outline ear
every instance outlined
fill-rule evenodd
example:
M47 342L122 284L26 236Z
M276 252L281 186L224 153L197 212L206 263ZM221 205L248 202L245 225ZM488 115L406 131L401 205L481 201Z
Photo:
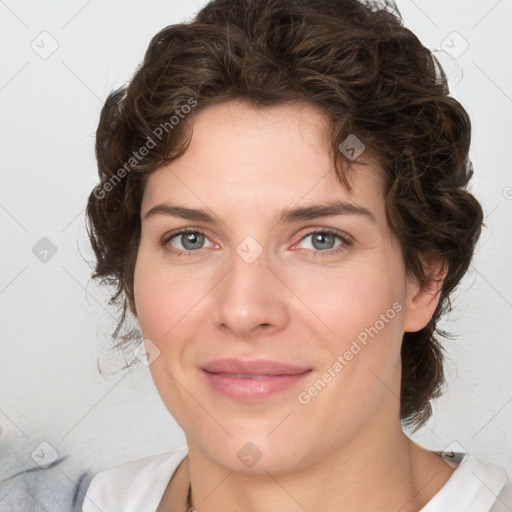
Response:
M420 330L426 326L431 319L438 304L442 287L447 271L444 260L440 259L421 257L423 268L425 273L430 279L427 285L422 288L416 277L411 277L407 279L407 294L403 328L405 332L415 332Z

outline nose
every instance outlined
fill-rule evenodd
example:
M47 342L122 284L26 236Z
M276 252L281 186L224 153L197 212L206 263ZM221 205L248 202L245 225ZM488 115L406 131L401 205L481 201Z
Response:
M213 319L217 327L226 331L238 339L268 334L284 329L288 321L289 301L291 297L291 292L285 285L277 270L272 269L264 251L252 262L241 256L235 251L231 260L231 268L216 287Z

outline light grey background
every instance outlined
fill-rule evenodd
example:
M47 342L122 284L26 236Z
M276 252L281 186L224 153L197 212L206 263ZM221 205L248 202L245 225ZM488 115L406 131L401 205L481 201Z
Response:
M0 162L1 168L0 213L2 249L0 253L1 352L0 364L0 510L26 499L26 510L69 510L76 505L91 475L114 464L185 445L185 437L161 402L145 366L103 377L97 370L97 359L106 371L122 366L122 356L108 353L108 334L113 328L112 312L106 309L107 293L89 281L92 252L88 247L84 219L85 200L97 181L93 147L99 112L108 92L131 78L152 36L164 26L190 18L205 2L148 0L144 2L56 0L43 3L0 1L0 43L2 63L0 77ZM472 267L453 299L454 310L441 325L458 337L445 343L450 359L447 363L448 390L435 404L434 418L412 437L426 448L442 450L450 446L470 452L476 459L500 464L512 475L512 347L510 329L512 310L512 273L510 265L512 250L512 183L511 162L512 68L510 64L512 1L483 1L403 0L398 2L406 26L413 30L427 47L436 50L449 75L453 94L469 112L473 126L471 157L476 172L471 189L484 206L486 223ZM48 246L47 237L58 252L42 252Z

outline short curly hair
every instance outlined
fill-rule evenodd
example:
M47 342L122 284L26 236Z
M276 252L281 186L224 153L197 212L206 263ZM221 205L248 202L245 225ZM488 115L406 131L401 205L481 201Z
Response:
M469 268L484 218L481 205L466 188L474 170L468 157L471 128L468 112L449 93L446 76L438 60L403 23L395 2L378 3L353 0L213 0L203 7L190 22L166 26L151 39L143 60L128 84L110 93L102 109L96 136L96 153L100 182L89 195L86 212L87 232L97 260L91 277L112 288L110 304L117 306L119 316L114 334L115 347L126 349L139 335L138 329L125 330L128 312L135 314L133 286L135 264L140 237L140 209L146 181L150 174L183 153L191 140L189 129L195 112L217 103L241 98L260 108L296 101L318 108L329 124L332 142L332 156L339 180L351 191L347 176L351 161L338 148L350 133L363 141L369 155L374 157L384 175L387 222L399 243L407 275L414 275L424 287L431 279L422 264L422 256L441 258L447 268L437 307L429 323L420 331L404 333L401 349L401 423L420 428L432 415L431 400L442 395L444 350L437 336L451 337L436 326L440 317L452 308L449 297Z

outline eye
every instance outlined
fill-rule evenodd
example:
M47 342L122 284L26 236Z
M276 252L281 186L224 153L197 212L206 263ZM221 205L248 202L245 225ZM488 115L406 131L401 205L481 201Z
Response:
M310 232L301 238L301 242L311 237L314 255L321 254L322 256L335 254L345 250L353 244L353 239L349 235L330 229L323 228ZM335 247L335 238L342 242Z
M204 248L205 240L209 240L201 229L197 228L188 228L164 237L161 244L165 250L179 256L184 255L190 255ZM314 255L326 253L326 255L336 254L345 250L353 244L353 239L348 235L332 229L322 228L311 232L302 237L300 243L310 237L311 237L313 247L312 250ZM177 247L171 243L174 239L182 247ZM341 243L334 245L337 238Z
M203 248L204 242L208 239L203 231L197 228L185 229L166 237L162 241L162 245L167 251L179 255L190 254ZM174 238L181 247L175 247L170 243Z

